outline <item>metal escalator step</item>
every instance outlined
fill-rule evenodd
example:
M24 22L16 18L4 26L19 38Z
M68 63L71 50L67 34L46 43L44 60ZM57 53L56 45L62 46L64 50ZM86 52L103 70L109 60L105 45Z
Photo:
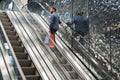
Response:
M7 18L1 18L0 16L0 20L3 22L9 22L11 21Z
M16 35L16 32L14 31L6 30L6 33L9 35Z
M8 35L8 38L11 40L18 40L19 37L18 36Z
M3 26L11 26L13 24L10 22L2 22Z
M43 80L39 78L42 78L38 75L27 75L25 76L27 80Z
M74 71L68 71L68 72L70 75L72 79L78 79L79 77L79 75Z
M31 62L33 61L29 60L23 59L18 59L19 63L20 63L21 67L27 67L31 66Z
M0 15L5 14L7 13L4 12L0 12Z
M63 65L67 71L72 71L73 69L71 65L67 64L63 64Z
M27 59L28 55L28 53L16 53L16 57L19 59Z
M22 42L21 41L17 41L19 40L19 36L17 36L15 30L14 32L14 28L11 22L10 21L10 20L7 15L6 13L1 14L0 12L0 20L1 20L6 32L8 37L15 52L17 58L22 69L25 76L27 80L41 80L41 78L38 74L37 72L36 74L36 70L35 66L32 65L32 60L29 60L28 53L25 52L25 48L21 46ZM20 77L19 80L22 80Z
M7 13L4 12L0 13L0 15L7 15L5 14Z
M56 54L57 57L61 58L62 56L62 54Z
M63 64L67 64L67 60L63 57L60 58L60 63Z
M8 26L4 26L5 30L9 30L12 31L14 30L14 27Z
M14 46L21 46L21 43L23 42L17 41L10 41L13 47Z
M24 52L25 48L20 46L13 46L14 51L17 52Z
M34 67L22 67L23 73L26 75L34 75L35 73L36 68Z
M0 14L0 18L7 18L9 17L5 14Z

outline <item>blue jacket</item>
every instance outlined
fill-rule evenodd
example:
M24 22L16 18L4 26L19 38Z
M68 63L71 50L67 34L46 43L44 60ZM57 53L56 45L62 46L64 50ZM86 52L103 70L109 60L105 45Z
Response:
M50 17L50 29L54 29L58 30L59 29L60 19L57 13L53 13Z
M89 28L88 22L87 18L86 20L84 16L75 16L73 22L75 25L75 30L76 32L80 32L81 34L81 32L84 33L88 32Z

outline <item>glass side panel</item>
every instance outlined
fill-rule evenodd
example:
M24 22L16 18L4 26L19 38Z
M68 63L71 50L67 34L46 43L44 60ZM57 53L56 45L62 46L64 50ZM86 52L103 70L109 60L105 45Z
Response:
M0 80L4 80L3 79L1 72L1 68L0 70Z
M17 77L18 80L22 80L22 78L19 72L19 71L18 67L17 67L14 59L11 51L6 39L4 34L1 28L0 29L1 33L0 34L0 39L2 43L3 47L5 51L9 57L6 61L9 60L10 62L10 64L8 64L11 68L12 66L12 70L11 70L8 72L11 73L16 80ZM12 72L10 72L10 71L11 71Z

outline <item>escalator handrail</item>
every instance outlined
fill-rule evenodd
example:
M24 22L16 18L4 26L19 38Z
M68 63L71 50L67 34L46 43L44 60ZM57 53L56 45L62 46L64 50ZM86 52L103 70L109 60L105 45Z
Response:
M20 75L23 80L27 80L26 79L23 72L17 59L15 53L11 44L6 33L4 28L2 24L1 27L1 28L5 37L6 40L11 51L11 53L13 57L17 67L19 71Z
M0 51L1 49L0 54L0 60L2 65L0 65L0 69L1 75L3 80L11 80L11 78L10 74L8 70L7 64L6 64L4 56L5 56L1 48L3 44L2 43L0 40ZM4 70L4 71L3 72L3 70Z
M1 41L0 40L0 44L3 58L7 68L8 72L8 73L10 76L11 80L14 80L12 79L17 80L17 75L15 73L13 65L10 63L9 57L8 53L5 49L4 43Z

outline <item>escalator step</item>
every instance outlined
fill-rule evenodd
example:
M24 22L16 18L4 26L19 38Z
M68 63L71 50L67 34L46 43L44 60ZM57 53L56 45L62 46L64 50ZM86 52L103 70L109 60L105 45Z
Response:
M13 24L10 22L2 22L3 26L11 26Z
M70 75L72 79L78 79L79 77L77 73L73 71L68 71L68 72Z
M35 73L35 67L22 67L23 73L26 75L34 75Z
M0 18L8 18L8 16L4 14L0 14Z
M27 59L28 55L27 53L16 53L16 57L19 59Z
M17 52L24 52L25 48L20 46L13 46L14 51Z
M57 57L61 58L62 56L62 54L56 54Z
M9 40L18 40L19 37L17 36L8 35Z
M0 12L0 15L6 15L6 13L4 12Z
M43 80L39 78L41 77L38 75L27 75L25 76L27 80Z
M63 65L67 71L72 71L73 70L72 66L71 66L68 64L63 64Z
M22 42L21 41L17 41L19 40L19 36L15 35L17 34L15 31L15 30L6 13L0 13L0 20L1 20L6 32L9 39L11 43L13 50L14 48L15 53L20 65L27 80L43 80L41 78L36 71L36 69L34 65L32 65L32 60L29 60L28 53L25 52L25 48L21 46ZM19 80L22 80L20 77Z
M10 41L13 47L14 46L21 46L21 43L23 42L17 41Z
M7 18L1 18L0 16L0 20L3 22L9 22L11 21Z
M6 33L9 35L16 35L16 32L14 31L6 30Z
M14 27L8 26L4 26L5 30L9 30L12 31L14 30Z
M63 64L67 64L67 60L63 57L60 58L60 63Z
M31 62L33 62L31 60L21 59L18 60L22 68L23 67L27 67L31 66Z

